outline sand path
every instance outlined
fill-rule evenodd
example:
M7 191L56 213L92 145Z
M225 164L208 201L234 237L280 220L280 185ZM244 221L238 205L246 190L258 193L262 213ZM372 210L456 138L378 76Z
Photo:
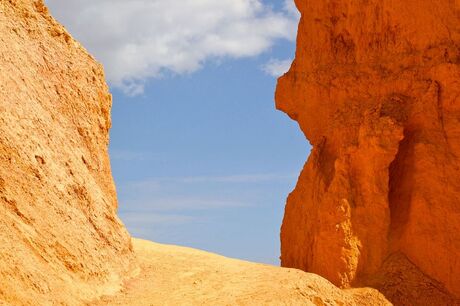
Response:
M278 305L389 305L377 291L372 289L366 289L340 290L324 279L316 275L293 269L289 269L232 259L198 250L183 247L164 245L142 240L133 239L134 248L141 268L137 276L126 282L124 289L118 295L106 297L90 305Z

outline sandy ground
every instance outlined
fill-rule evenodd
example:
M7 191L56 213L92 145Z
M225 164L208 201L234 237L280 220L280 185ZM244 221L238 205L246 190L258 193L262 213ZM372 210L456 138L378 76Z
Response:
M126 282L123 290L115 296L107 296L98 301L94 301L89 305L325 305L389 305L380 293L375 290L366 288L349 290L340 290L326 280L316 275L303 272L299 270L289 269L232 259L198 250L176 246L164 245L142 240L133 239L134 248L141 267L136 277Z

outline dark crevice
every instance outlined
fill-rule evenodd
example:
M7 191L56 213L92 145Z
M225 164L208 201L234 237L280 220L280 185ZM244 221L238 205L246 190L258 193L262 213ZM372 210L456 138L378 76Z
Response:
M329 187L335 175L335 165L336 157L331 148L328 147L327 140L324 136L321 141L313 150L312 154L314 154L313 158L316 162L316 166L319 173L321 173L323 182L324 182L327 190Z
M410 207L414 183L414 138L414 133L404 129L404 138L400 143L396 156L389 168L389 204L391 220L389 235L391 250L397 250L398 246L397 245L399 240L403 234L409 217L411 207Z

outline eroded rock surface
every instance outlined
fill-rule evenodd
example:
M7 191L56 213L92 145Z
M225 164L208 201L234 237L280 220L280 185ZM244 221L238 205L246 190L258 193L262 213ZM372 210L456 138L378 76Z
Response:
M0 301L10 305L45 305L54 304L81 305L82 301L117 291L130 270L132 251L130 237L116 215L117 202L107 151L111 100L101 67L48 13L42 1L14 0L0 0Z
M296 121L314 148L300 176L297 186L288 199L281 233L282 265L320 274L341 287L369 284L381 289L391 300L400 305L428 305L437 300L438 305L454 305L460 296L460 2L451 0L327 0L323 1L297 0L297 5L302 14L298 35L296 57L291 69L279 82L276 95L277 107Z

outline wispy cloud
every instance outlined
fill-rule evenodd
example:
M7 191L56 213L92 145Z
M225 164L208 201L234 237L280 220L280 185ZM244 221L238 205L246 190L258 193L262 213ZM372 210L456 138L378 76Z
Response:
M295 1L291 0L284 0L284 10L293 18L297 20L300 19L300 13L297 8L295 4Z
M249 207L259 204L258 200L261 195L256 192L266 184L277 185L281 183L294 182L298 174L292 174L248 174L215 176L211 175L197 176L168 177L148 178L143 180L127 182L119 185L119 192L122 210L125 211L142 210L150 212L183 211L211 210L234 207Z
M159 0L138 0L134 1L118 0L46 0L52 12L70 31L78 39L104 64L109 82L131 96L142 93L146 81L151 78L159 78L169 73L176 74L187 74L198 70L209 60L227 58L239 58L256 56L268 50L280 39L294 40L299 16L291 0L286 0L283 11L275 11L260 0L187 0L181 1Z
M215 195L207 196L178 196L174 195L168 196L142 196L136 199L131 199L127 200L124 206L124 209L140 209L150 212L155 212L192 211L214 210L216 209L242 207L248 207L255 204L254 203L235 198L231 199L222 199Z
M177 224L181 224L191 222L198 218L190 216L185 215L171 214L164 214L148 212L142 211L144 212L122 212L121 216L126 224L135 226L140 227L143 225L155 224L156 225L169 225L169 226Z
M247 174L245 175L239 175L217 176L204 176L184 177L179 180L185 183L203 183L207 182L222 183L257 183L271 181L283 180L288 179L293 177L293 175L266 174Z
M155 157L150 153L143 152L124 150L111 150L110 153L110 158L114 160L127 161L144 161L153 159Z
M213 175L173 177L163 177L151 178L140 181L131 182L126 185L130 188L143 189L159 188L158 187L165 184L192 184L215 183L225 183L229 184L248 183L258 183L288 180L291 180L297 177L297 174L291 173L293 174L249 174L231 175L213 176Z
M199 237L212 237L215 233L209 232L209 228L223 230L218 226L224 219L235 224L245 221L245 216L267 209L271 211L282 208L284 195L291 189L296 180L297 174L283 173L241 173L243 174L163 177L146 178L138 181L126 181L118 184L119 206L119 214L132 235L169 243L179 243L195 241L201 241ZM274 195L282 194L279 201L273 199Z
M279 77L281 76L289 70L292 62L292 59L281 60L275 59L271 59L270 61L263 66L262 65L262 70L269 75L273 76L274 77Z
M171 239L178 238L178 228L186 228L194 224L195 226L201 222L206 222L200 217L192 216L181 214L176 214L141 211L136 212L121 212L120 216L127 227L131 235L135 237L148 239L150 240L171 241Z

